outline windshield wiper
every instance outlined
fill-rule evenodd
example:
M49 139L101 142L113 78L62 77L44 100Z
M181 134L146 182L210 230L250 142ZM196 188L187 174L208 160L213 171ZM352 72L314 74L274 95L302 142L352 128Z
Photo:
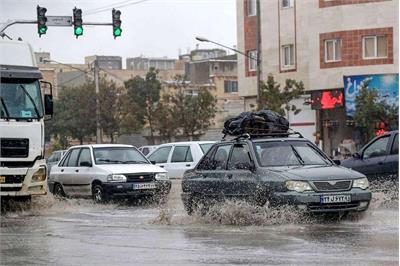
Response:
M123 161L117 160L103 159L97 159L97 161L105 162L114 163L125 163Z
M27 95L31 102L34 108L35 112L37 116L38 121L40 117L38 109L33 99L30 94L29 94L24 86L20 84L19 86L23 89L24 93Z
M4 101L3 97L0 97L1 102L5 112L6 116L6 117L7 122L10 118L9 112L7 107Z
M290 145L292 149L292 150L299 161L301 165L305 165L305 163L303 159L301 157L298 152L294 147L293 145Z
M129 160L128 161L124 161L121 163L127 164L131 164L129 163L136 164L147 164L147 162L143 161Z

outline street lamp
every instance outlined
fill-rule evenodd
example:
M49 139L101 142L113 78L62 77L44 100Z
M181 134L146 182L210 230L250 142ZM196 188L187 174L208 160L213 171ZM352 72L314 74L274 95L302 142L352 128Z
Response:
M257 63L257 102L258 104L260 94L260 90L261 74L261 66L260 53L258 52L256 58L236 49L224 45L208 39L204 37L196 36L195 39L201 42L207 42L212 43L225 48L231 50L248 58L251 60L255 60Z

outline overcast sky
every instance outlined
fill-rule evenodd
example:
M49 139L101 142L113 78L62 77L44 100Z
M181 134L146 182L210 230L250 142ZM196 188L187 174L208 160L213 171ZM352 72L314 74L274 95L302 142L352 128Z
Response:
M122 37L114 40L111 26L84 26L84 35L76 39L73 33L73 27L49 27L46 35L39 38L36 25L13 25L7 29L6 33L14 38L21 37L32 44L35 51L43 51L50 52L53 60L69 63L84 63L84 56L91 55L122 55L124 64L126 57L133 57L142 55L150 57L164 57L177 58L180 51L185 54L188 48L195 49L197 42L194 36L204 36L211 40L230 46L236 45L236 0L149 0L145 1L133 0L0 0L0 23L13 19L36 20L36 6L39 5L47 8L46 16L72 16L72 10L75 6L83 10L83 22L111 22L111 8L120 6L122 25ZM216 48L213 44L201 43L199 48ZM97 12L102 10L103 6L107 10L103 12Z

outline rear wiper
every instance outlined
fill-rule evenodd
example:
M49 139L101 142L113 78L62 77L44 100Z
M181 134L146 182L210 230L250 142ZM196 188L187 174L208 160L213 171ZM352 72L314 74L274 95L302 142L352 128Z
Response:
M33 106L38 120L39 120L40 117L39 112L35 103L33 99L30 94L29 94L24 86L20 84L19 86L23 89L24 93L27 95L31 102Z
M10 116L8 110L8 109L4 101L3 97L0 97L2 105L4 109L6 116L6 117L7 122L10 118Z
M296 156L300 163L300 164L305 165L305 163L303 159L301 157L297 151L294 147L293 145L290 145L292 149L292 150Z

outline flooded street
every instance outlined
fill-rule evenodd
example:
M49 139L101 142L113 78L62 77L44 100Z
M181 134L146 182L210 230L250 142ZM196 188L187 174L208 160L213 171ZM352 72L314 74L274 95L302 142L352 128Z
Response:
M40 199L35 199L31 209L19 210L2 214L0 232L1 236L0 245L1 265L158 265L269 265L273 264L374 265L399 265L398 226L399 221L398 202L385 203L385 194L375 192L373 204L363 217L351 217L339 222L324 222L295 215L287 210L277 211L261 210L234 203L228 203L224 206L220 206L204 217L198 215L188 216L184 211L179 196L179 183L175 181L167 205L161 208L153 205L138 205L120 204L96 205L90 200L79 199L57 200L50 195Z

